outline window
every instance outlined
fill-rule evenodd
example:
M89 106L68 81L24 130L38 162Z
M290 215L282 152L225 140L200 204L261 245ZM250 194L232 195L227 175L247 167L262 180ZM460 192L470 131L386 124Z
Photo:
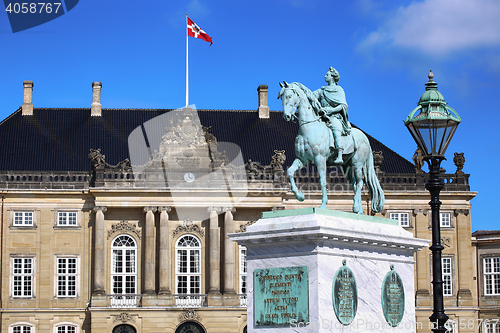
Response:
M483 258L484 264L484 291L485 295L500 295L500 257L493 257L489 258Z
M12 326L12 333L29 333L33 332L32 327L33 326L25 325L16 325Z
M440 227L451 227L451 213L447 212L443 213L440 213Z
M127 235L119 235L112 241L112 268L111 272L112 276L112 294L137 294L137 262L136 257L137 249L137 245L134 239Z
M403 227L409 227L410 225L409 217L409 213L390 213L390 219L396 220L398 221L400 226Z
M485 322L485 331L483 332L490 333L500 333L500 323L498 319L486 319Z
M453 295L452 282L452 259L450 258L442 258L442 268L443 290L443 294L444 296L448 296Z
M78 258L74 257L58 257L56 260L57 268L56 266L57 278L57 297L77 297L77 282L78 278L77 263Z
M19 212L14 212L14 215L13 226L32 226L34 225L33 220L33 212L29 211L17 211Z
M192 235L185 235L179 239L176 245L176 294L201 294L201 244L198 238Z
M69 324L70 325L60 325L56 326L56 330L55 333L77 333L77 326Z
M21 297L26 298L33 297L33 271L34 258L18 257L14 257L12 260L12 297Z
M76 211L74 212L58 212L57 222L57 226L77 226L77 213Z
M113 329L112 333L136 333L136 329L132 326L124 324L120 325L119 325L114 328ZM185 331L188 332L190 331Z
M247 270L246 251L247 251L246 247L242 246L239 246L239 293L242 294L246 294L247 292L246 286Z
M446 333L453 333L457 332L456 328L457 320L451 320L451 319L447 321L444 326L446 330Z

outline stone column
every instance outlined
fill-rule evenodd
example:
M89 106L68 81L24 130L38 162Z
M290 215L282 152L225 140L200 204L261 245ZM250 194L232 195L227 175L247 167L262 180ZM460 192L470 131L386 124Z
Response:
M156 245L154 233L154 213L157 209L157 207L144 207L144 212L146 213L145 230L145 255L144 290L143 294L148 295L155 295L155 247Z
M209 207L208 210L210 214L209 228L210 233L209 240L209 270L208 274L209 278L208 299L208 305L222 305L222 301L220 289L220 229L218 225L218 214L220 211L220 207Z
M169 221L169 217L168 212L172 211L170 206L159 207L160 213L160 230L159 267L159 294L164 295L171 295L171 289L170 268L170 246Z
M457 237L456 240L456 248L458 252L455 265L458 271L457 278L458 276L458 306L473 306L473 291L475 292L472 278L474 275L475 268L473 264L475 254L474 253L474 249L470 240L471 226L468 209L455 209L454 214L456 218L455 228Z
M104 220L104 214L107 210L107 207L99 206L95 206L94 211L96 212L95 223L95 230L94 253L94 286L93 295L106 295L105 288L105 271L104 267L105 245Z
M432 306L432 301L430 293L431 280L430 265L430 252L427 248L415 253L415 271L419 274L415 274L416 284L416 306ZM429 224L428 209L413 209L413 219L414 217L413 225L415 232L415 238L428 239L430 244L431 234Z
M224 283L223 288L224 300L224 304L228 306L237 306L239 302L236 292L235 283L235 270L236 266L235 261L235 245L237 244L229 239L228 234L234 233L234 229L233 214L235 212L235 208L231 207L224 208L225 213L224 222L224 269Z

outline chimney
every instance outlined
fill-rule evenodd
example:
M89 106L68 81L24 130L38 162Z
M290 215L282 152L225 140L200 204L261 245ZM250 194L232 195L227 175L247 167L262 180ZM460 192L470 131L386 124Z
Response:
M22 105L22 115L33 115L32 90L33 92L34 83L31 81L23 81L24 91L24 101Z
M270 117L269 113L268 100L268 86L266 85L259 85L258 89L259 108L258 106L259 118L268 118Z
M100 101L101 99L101 95L102 83L100 82L93 82L92 85L93 92L91 108L91 116L101 116L101 111L102 109Z

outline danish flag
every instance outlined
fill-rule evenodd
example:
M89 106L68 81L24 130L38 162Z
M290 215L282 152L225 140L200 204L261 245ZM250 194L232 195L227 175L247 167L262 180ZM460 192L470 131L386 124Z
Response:
M188 36L195 37L193 38L198 38L211 43L212 46L213 42L212 44L212 38L188 17L187 18L187 28Z

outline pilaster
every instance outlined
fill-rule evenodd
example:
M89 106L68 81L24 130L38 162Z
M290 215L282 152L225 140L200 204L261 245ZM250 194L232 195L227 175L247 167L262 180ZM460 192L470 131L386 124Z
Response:
M419 274L415 274L416 282L416 306L432 306L432 301L430 293L430 287L431 283L429 266L430 268L429 251L425 249L425 250L416 252L415 257L416 265L415 270ZM428 228L428 220L427 216L429 209L413 209L415 237L423 239L429 238L430 236Z
M143 209L146 214L145 223L145 257L144 288L143 295L155 295L155 256L156 258L155 249L155 244L156 246L154 231L154 214L157 210L157 207L148 206Z
M224 220L224 274L223 297L224 305L231 306L237 306L239 303L239 299L236 293L235 284L235 242L229 239L228 234L234 233L234 227L233 214L235 211L235 207L224 207L222 211L225 211Z
M471 231L471 225L469 217L469 209L455 209L454 214L456 218L456 233L457 237L456 246L458 250L457 264L458 274L458 306L474 306L473 297L471 290L474 287L471 285L473 273L475 269L473 265L473 253L474 253L470 239Z
M104 266L105 244L104 221L104 214L107 210L107 207L99 206L95 206L94 211L96 212L95 221L95 225L94 258L94 281L93 295L106 295L105 288Z
M173 305L174 301L171 291L171 282L169 266L170 266L170 244L169 221L169 213L171 210L171 206L163 206L158 209L160 212L160 229L159 268L159 281L158 304L160 306L168 306Z
M209 207L208 210L210 214L209 227L210 232L209 237L209 273L208 303L209 306L218 306L222 305L222 298L220 284L220 229L218 223L218 214L221 210L220 207Z

